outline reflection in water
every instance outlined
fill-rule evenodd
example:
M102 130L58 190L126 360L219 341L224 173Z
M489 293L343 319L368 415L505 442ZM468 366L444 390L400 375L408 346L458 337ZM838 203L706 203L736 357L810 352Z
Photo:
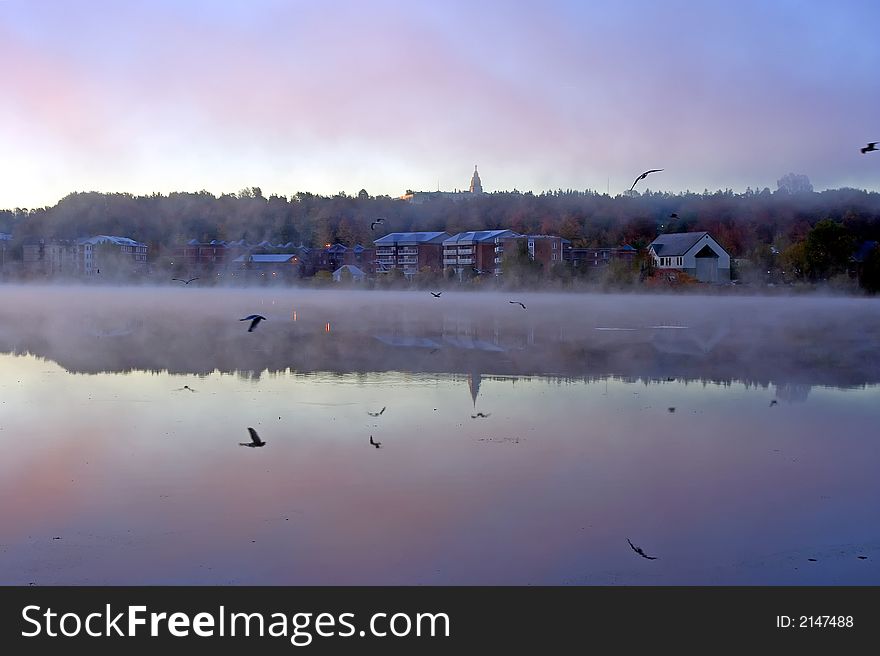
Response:
M445 293L427 306L414 295L202 290L183 298L182 290L64 291L34 288L0 308L0 440L16 443L0 461L0 498L27 501L0 505L0 584L516 584L879 584L880 572L878 408L880 312L868 301L526 296L527 311L492 295ZM249 336L236 321L251 307L273 308L280 309ZM136 325L131 334L98 337L90 332L96 324L110 331ZM245 429L249 426L264 448L240 449ZM596 331L596 327L634 328L627 331Z

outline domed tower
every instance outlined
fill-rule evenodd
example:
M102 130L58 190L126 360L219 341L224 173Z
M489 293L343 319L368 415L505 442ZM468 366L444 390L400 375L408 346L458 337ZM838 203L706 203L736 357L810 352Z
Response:
M475 169L470 185L470 193L483 193L481 182L479 175L477 171L477 167L475 164Z

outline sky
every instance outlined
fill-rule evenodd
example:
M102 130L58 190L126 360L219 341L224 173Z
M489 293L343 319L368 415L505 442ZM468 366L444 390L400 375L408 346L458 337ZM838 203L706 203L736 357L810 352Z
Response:
M859 148L880 138L880 3L873 1L626 1L429 2L378 0L0 0L0 208L48 206L74 191L145 193L206 190L218 194L258 185L265 194L291 195L299 191L400 196L407 190L466 189L477 164L485 191L573 188L623 193L646 168L663 168L637 187L672 192L775 187L785 173L806 173L817 190L847 186L880 190L880 152L861 155Z

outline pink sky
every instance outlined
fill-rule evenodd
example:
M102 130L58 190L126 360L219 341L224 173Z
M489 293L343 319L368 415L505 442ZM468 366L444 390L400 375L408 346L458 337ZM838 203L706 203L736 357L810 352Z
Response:
M400 195L405 189L466 188L474 164L479 164L485 190L571 188L621 192L646 168L664 168L649 188L673 191L770 186L788 171L807 174L817 189L845 186L880 189L880 155L860 155L859 147L880 137L880 85L876 85L880 12L875 3L850 1L813 9L798 3L625 3L505 3L301 2L273 0L230 2L0 0L0 208L49 206L69 192L90 190L141 193L205 189L220 194L256 184L267 193L338 192Z

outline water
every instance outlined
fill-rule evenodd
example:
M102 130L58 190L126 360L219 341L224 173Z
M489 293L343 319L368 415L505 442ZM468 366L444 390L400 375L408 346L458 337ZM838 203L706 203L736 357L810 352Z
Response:
M880 414L880 305L867 300L455 294L253 290L38 288L4 288L0 320L0 500L0 584L880 584L880 449L876 427ZM252 333L238 319L254 311L269 317ZM262 449L242 448L251 425L267 443ZM644 559L630 549L627 538L657 560Z

